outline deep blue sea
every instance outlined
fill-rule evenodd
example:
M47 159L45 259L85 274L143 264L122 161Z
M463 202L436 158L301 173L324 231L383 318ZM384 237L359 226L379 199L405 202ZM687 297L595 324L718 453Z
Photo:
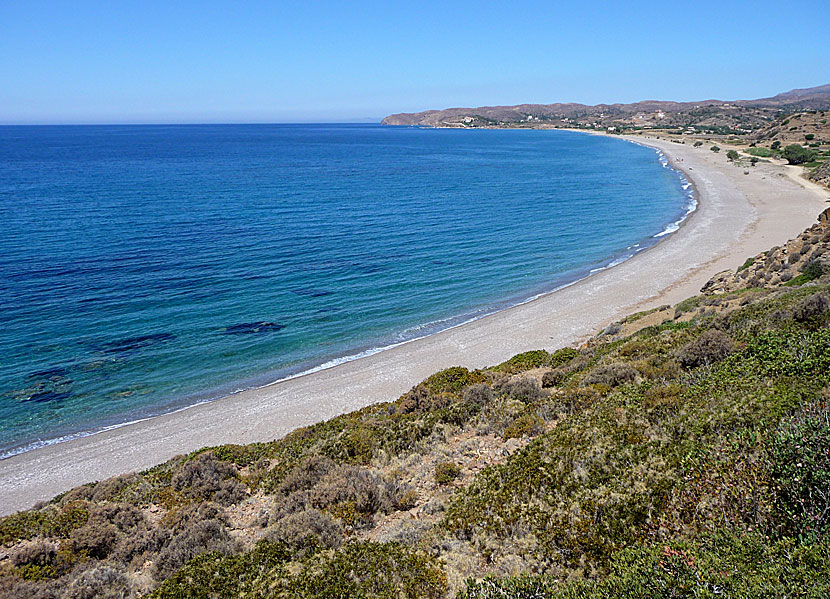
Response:
M0 127L0 456L222 396L438 331L525 300L628 257L673 229L693 202L687 182L654 150L621 140L564 131L426 129L369 125L215 125L207 126L78 126Z

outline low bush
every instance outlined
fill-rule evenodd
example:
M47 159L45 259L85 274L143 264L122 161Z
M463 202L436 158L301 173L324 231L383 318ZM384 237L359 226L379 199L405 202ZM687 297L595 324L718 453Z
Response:
M238 474L236 468L230 463L216 459L212 453L207 452L199 454L184 464L172 478L172 487L184 492L194 500L207 500L211 499L223 505L229 505L239 501L245 496L245 490L236 478Z
M299 573L285 582L285 596L307 599L351 598L372 599L437 599L445 597L446 577L436 559L418 551L396 543L351 542L335 553L320 553L308 559Z
M518 438L537 435L544 431L544 423L539 417L534 414L523 414L516 419L506 427L502 436L506 440L512 438Z
M66 567L58 557L59 553L59 546L54 543L41 540L26 543L10 553L10 561L18 576L25 580L39 581L58 577L62 574Z
M448 484L460 476L461 470L459 466L451 462L439 462L435 467L434 474L434 478L437 483L441 485Z
M612 388L626 383L632 382L637 378L638 373L633 367L626 363L620 362L616 363L601 364L592 369L582 381L582 385L595 385L593 384L607 385Z
M456 394L462 391L466 387L478 383L485 382L485 377L478 371L470 371L462 367L451 367L435 374L426 379L422 384L426 386L428 390L435 394L444 392Z
M492 402L493 398L493 391L490 385L483 383L479 383L466 388L463 394L463 398L464 402L476 407L482 407Z
M70 536L71 549L76 553L80 553L100 560L106 558L114 548L118 540L119 536L117 528L113 524L97 519L91 519L88 523L72 532Z
M343 598L376 599L437 599L445 597L447 580L438 560L426 554L397 543L350 542L334 552L322 551L310 554L288 569L285 564L293 557L290 549L279 543L260 542L251 553L229 556L213 553L203 555L194 560L164 583L152 596L156 599L206 598L227 599L274 597L313 599Z
M100 520L112 523L120 531L125 532L129 532L147 525L146 519L142 511L132 505L124 503L108 503L98 506L91 511L90 516L90 521Z
M227 555L217 552L204 553L189 562L161 585L151 596L154 599L257 599L274 596L274 587L283 581L283 577L287 575L284 565L294 556L291 548L279 543L262 542L257 543L252 551L239 555Z
M531 403L540 399L546 395L535 378L527 376L523 377L506 379L496 385L495 390L501 394L505 395L511 399L525 403Z
M534 350L519 354L500 364L492 368L492 370L509 374L513 374L546 365L550 362L552 356L546 350Z
M608 573L601 577L561 582L552 576L521 576L505 578L487 578L481 581L469 580L455 599L606 599L613 597L632 599L671 599L701 597L724 597L747 598L770 597L802 597L806 599L825 597L830 593L830 573L824 565L830 557L830 549L827 545L799 546L790 542L768 543L758 534L732 535L726 533L691 543L658 544L646 546L636 545L614 554Z
M152 572L155 579L162 580L167 578L186 563L202 553L211 552L217 552L227 554L233 553L236 549L236 545L231 539L223 523L216 519L200 520L188 525L171 539L169 543L161 549L153 565Z
M286 495L290 494L297 491L308 490L315 486L336 467L336 463L327 456L319 455L314 455L307 458L286 476L278 488L278 491Z
M677 359L684 368L691 368L715 363L727 358L735 349L735 344L726 334L716 329L710 329L701 334L698 338L681 348L677 355Z
M302 512L291 514L280 520L267 531L265 539L272 542L282 542L296 550L318 547L323 547L327 548L338 547L342 544L344 536L342 527L334 518L316 509L310 509Z
M814 541L822 538L830 532L830 413L826 406L816 406L808 408L783 426L772 438L767 457L775 496L775 508L778 515L777 524L781 531L806 541Z
M54 563L58 548L57 544L42 540L38 540L26 543L10 553L10 560L13 566L18 567L31 564L46 566Z
M452 396L448 393L433 393L425 384L418 384L412 389L397 400L396 404L397 408L400 412L405 414L418 412L419 413L426 413L446 407L452 402Z
M102 565L83 571L71 581L61 599L123 599L132 596L130 581L124 572L108 565Z
M378 512L389 513L402 503L404 495L410 490L410 486L391 482L364 468L348 465L342 465L333 470L311 490L309 498L310 505L315 508L330 511L346 519L348 524L360 524L355 518L366 518ZM348 510L355 510L350 518Z
M561 348L552 354L548 365L553 368L556 368L563 365L580 356L581 355L578 350L571 348Z
M554 370L544 373L542 377L541 384L542 388L549 388L557 386L564 378L564 377L561 371Z
M793 317L796 321L803 322L815 321L826 315L830 312L830 294L826 293L817 293L804 299L795 306L793 310Z

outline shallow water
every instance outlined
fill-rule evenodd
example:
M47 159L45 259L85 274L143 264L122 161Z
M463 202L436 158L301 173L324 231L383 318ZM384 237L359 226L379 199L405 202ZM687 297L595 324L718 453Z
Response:
M250 125L242 126L142 126L0 127L0 315L0 455L206 400L434 332L520 302L619 261L654 243L688 211L692 200L687 182L654 150L615 139L563 131L418 129L361 125Z

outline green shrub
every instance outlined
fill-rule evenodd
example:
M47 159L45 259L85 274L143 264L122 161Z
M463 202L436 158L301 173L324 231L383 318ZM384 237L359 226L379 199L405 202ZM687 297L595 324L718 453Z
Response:
M800 286L807 282L820 278L823 274L824 269L821 263L816 260L812 260L805 265L801 273L789 281L784 284L787 286Z
M552 356L546 350L534 350L521 353L494 367L492 370L509 374L513 374L546 365L550 362Z
M565 347L567 348L562 348L554 352L551 356L549 364L550 367L555 368L560 366L580 356L581 355L579 351L573 348Z
M37 536L67 538L72 530L84 525L89 519L88 503L79 501L59 506L50 505L43 508L24 511L0 518L0 543L10 543L20 539L30 539Z
M205 553L193 559L164 582L151 596L156 599L255 599L270 596L273 591L275 583L280 582L286 574L284 566L293 556L293 552L286 546L279 543L259 542L252 551L239 555L227 555L217 552Z
M785 425L773 436L768 453L768 459L775 496L775 508L779 517L778 524L784 533L792 535L804 540L813 540L824 537L830 530L830 414L826 407L815 406L806 410Z
M783 151L783 157L791 164L795 165L807 163L813 160L815 156L815 152L796 144L792 144L785 147Z
M702 296L695 296L682 301L675 305L675 316L676 318L680 316L684 313L689 312L699 306L702 300Z
M737 160L740 156L738 152L734 150L729 150L727 153L727 158L728 160L733 162Z
M710 149L711 151L717 153L720 151L720 147L716 145L714 145L710 147Z
M38 581L58 577L60 566L58 556L58 545L41 540L37 540L22 545L10 553L10 562L15 568L17 575L24 580Z
M259 542L253 551L244 554L227 556L217 553L203 554L187 564L152 594L155 599L254 599L268 597L315 599L341 598L380 599L437 599L445 596L446 577L437 561L423 553L396 543L351 542L334 551L312 553L289 570L285 565L293 556L288 548L279 543Z
M441 485L448 484L460 476L461 472L461 468L457 465L451 462L440 462L436 464L434 472L434 478L437 483Z
M152 575L158 580L166 579L189 561L203 553L212 552L231 554L236 550L236 545L230 537L223 523L215 518L214 519L196 520L187 524L157 555L152 568Z
M446 592L446 577L437 561L427 555L397 543L352 542L333 553L320 553L308 559L299 573L289 578L285 584L285 596L307 599L353 598L370 599L442 599Z
M751 266L755 263L755 258L753 257L749 257L737 270L737 272L741 272L741 271L746 269Z
M435 394L446 392L456 394L463 390L466 387L478 383L485 382L485 378L480 372L476 371L472 372L462 367L451 367L437 373L426 379L423 383L429 391Z
M603 576L562 583L549 576L522 576L501 579L487 578L480 582L469 580L456 599L605 599L612 598L641 599L671 599L703 597L730 597L752 599L763 597L796 597L810 599L825 597L830 593L830 573L824 565L830 556L828 545L798 546L788 541L768 543L758 534L736 535L721 534L695 543L688 542L646 546L636 545L614 554L609 573Z
M81 553L97 559L104 559L114 548L119 538L118 531L115 526L109 523L91 519L87 524L74 530L70 536L70 541L72 549L75 553Z
M503 439L518 438L540 434L544 429L544 424L542 420L534 414L523 414L516 419L509 425L505 429L503 435Z

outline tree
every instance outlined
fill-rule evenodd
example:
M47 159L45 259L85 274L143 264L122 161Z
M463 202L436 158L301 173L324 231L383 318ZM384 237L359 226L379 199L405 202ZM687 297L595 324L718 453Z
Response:
M779 141L774 141L771 145L771 149L773 150L777 150L780 148L781 144L781 142Z
M703 142L698 140L694 143L694 147L699 147L703 145Z
M815 135L811 133L809 134L805 134L805 140L807 140L809 141L814 139Z
M792 144L785 147L782 154L789 164L795 165L810 162L815 156L815 152L796 144Z
M753 157L750 157L750 162L752 166L756 166L759 160L759 158L755 156L751 156Z
M727 159L730 161L735 162L739 157L739 153L735 150L732 149L727 152Z

